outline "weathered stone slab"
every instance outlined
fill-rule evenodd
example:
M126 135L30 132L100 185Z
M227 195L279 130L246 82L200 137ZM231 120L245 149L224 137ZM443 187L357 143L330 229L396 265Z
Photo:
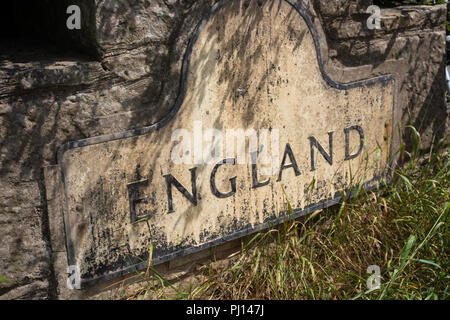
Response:
M65 227L69 264L75 267L76 281L83 287L145 266L150 246L154 246L152 262L156 264L237 238L287 218L287 196L296 217L339 202L342 191L361 184L371 188L383 181L388 162L394 101L394 80L389 75L351 84L336 84L324 73L317 36L312 23L301 7L281 0L269 2L220 1L198 27L184 60L181 92L170 115L151 127L69 143L61 149L59 155L65 198ZM231 146L230 130L234 130L241 142L250 134L248 146L242 150ZM216 157L207 157L213 152Z

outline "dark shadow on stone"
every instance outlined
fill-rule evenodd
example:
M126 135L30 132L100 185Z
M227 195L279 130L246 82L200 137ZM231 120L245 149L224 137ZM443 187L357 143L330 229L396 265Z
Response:
M99 58L100 52L95 39L95 7L94 0L16 0L12 1L4 1L0 13L0 61L6 57L13 62L17 59L24 61L35 61L38 57L33 53L44 50L46 54L61 56L65 56L69 54L86 55L95 59ZM68 30L66 23L68 18L67 9L70 5L78 5L81 10L81 29Z

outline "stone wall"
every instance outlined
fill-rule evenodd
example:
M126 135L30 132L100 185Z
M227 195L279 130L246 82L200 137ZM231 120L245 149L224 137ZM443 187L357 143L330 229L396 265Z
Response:
M406 6L382 10L381 30L369 30L364 26L368 15L363 13L372 1L320 1L314 2L316 10L320 13L320 17L327 38L329 59L328 64L328 71L337 81L348 82L367 77L389 73L395 73L397 80L398 91L397 102L397 119L403 124L409 123L420 131L424 149L429 147L434 136L442 136L448 122L446 110L442 102L445 96L445 88L442 84L445 78L446 52L445 54L446 9L445 5L432 7L426 6ZM407 132L404 137L407 142L409 137ZM336 7L329 5L335 3Z
M55 44L37 45L29 39L16 40L1 40L0 71L0 274L11 280L0 284L0 299L48 298L53 299L60 296L59 287L64 285L57 279L54 266L58 252L65 248L53 248L51 239L60 236L54 232L48 217L48 201L53 196L46 194L43 167L57 164L57 149L66 142L146 126L156 122L168 113L177 96L184 53L195 27L216 1L210 0L97 0L83 1L69 1L81 4L84 19L82 30L72 34L56 30L48 38L69 40L73 48L59 41ZM382 9L382 30L368 30L364 25L369 15L364 12L373 1L365 0L313 0L305 2L319 32L325 68L334 81L350 82L390 73L396 74L397 95L395 122L401 125L411 123L421 132L425 148L429 147L434 137L441 137L446 130L447 115L444 104L445 86L445 30L446 6L419 6ZM65 11L53 12L56 21L65 21L57 15L67 16ZM47 1L49 7L57 2Z

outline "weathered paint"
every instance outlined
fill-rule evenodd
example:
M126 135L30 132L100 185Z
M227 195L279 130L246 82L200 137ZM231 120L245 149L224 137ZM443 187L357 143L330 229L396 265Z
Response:
M198 27L189 47L183 68L182 86L179 98L170 115L153 126L119 134L92 138L67 144L61 150L59 156L65 195L65 228L69 265L78 265L82 287L145 266L151 242L154 246L153 263L158 263L239 237L282 220L286 210L286 194L297 216L337 203L341 191L361 182L372 188L382 180L389 155L394 93L393 77L387 76L345 85L333 82L324 72L316 34L310 20L301 7L282 0L266 1L220 1ZM194 121L201 121L204 128L229 129L264 129L279 130L279 169L271 175L261 175L262 164L234 164L232 159L226 164L174 164L171 160L171 150L179 142L171 141L172 131L181 128L193 132ZM135 222L146 217L146 222ZM361 148L362 136L365 146Z

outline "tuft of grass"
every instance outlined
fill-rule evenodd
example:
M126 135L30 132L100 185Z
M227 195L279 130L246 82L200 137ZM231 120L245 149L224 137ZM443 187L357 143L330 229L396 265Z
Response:
M187 284L173 284L163 280L161 275L153 274L160 286L145 286L131 298L227 299L449 299L449 259L450 163L448 153L448 137L442 140L424 157L418 158L420 137L416 130L412 130L416 144L410 153L403 149L410 161L394 171L392 181L384 187L375 191L361 190L359 197L342 201L340 205L310 215L255 234L243 243L239 254L225 261L213 261L207 265ZM368 283L372 274L367 271L376 266L380 271L380 286L369 288ZM292 210L287 199L288 209Z
M1 274L0 275L0 284L5 283L12 283L13 281L9 278Z

